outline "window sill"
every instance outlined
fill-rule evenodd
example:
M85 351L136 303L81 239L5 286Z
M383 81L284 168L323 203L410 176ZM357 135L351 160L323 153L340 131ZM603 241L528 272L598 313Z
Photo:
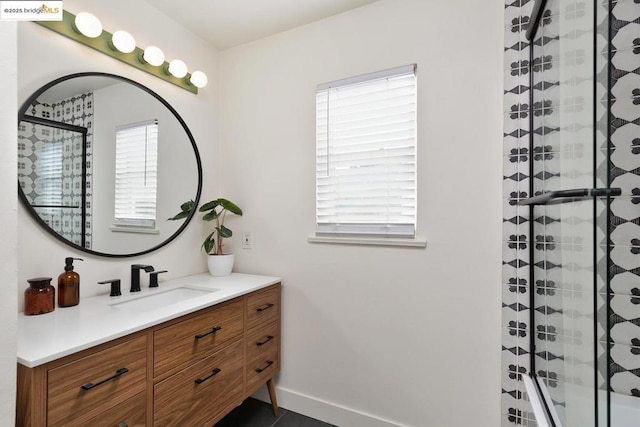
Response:
M391 246L407 247L422 248L426 248L427 243L426 239L421 237L407 238L368 237L346 236L321 236L313 235L308 237L308 243L324 243L335 244L358 245Z
M110 231L115 232L121 233L144 234L153 234L157 235L160 233L159 230L152 228L147 228L125 227L121 227L113 226L115 227L110 227Z

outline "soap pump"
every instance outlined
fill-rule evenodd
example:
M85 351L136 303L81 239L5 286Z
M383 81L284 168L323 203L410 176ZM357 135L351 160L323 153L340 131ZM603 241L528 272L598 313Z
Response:
M66 257L65 260L65 265L64 272L58 276L58 307L68 307L78 305L80 296L80 277L78 273L74 271L73 261L78 260L83 261L83 259L70 257Z

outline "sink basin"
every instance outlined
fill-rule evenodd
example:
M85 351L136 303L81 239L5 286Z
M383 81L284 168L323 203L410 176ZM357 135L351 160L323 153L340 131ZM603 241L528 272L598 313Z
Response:
M162 290L121 301L113 302L109 304L113 307L142 312L151 311L181 302L197 298L219 290L220 289L209 289L188 287L184 286L166 290Z

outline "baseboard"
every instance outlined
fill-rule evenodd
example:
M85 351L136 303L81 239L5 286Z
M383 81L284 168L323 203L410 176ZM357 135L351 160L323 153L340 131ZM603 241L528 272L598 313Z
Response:
M408 427L406 426L365 413L341 406L309 396L285 389L276 387L276 393L279 407L287 409L340 427ZM269 396L265 387L261 387L253 396L253 397L266 402L270 402Z

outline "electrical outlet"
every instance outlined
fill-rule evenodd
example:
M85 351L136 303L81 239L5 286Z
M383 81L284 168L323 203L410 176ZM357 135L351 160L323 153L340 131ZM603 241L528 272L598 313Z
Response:
M244 249L252 249L253 240L252 239L252 232L244 232L243 234L242 247Z

